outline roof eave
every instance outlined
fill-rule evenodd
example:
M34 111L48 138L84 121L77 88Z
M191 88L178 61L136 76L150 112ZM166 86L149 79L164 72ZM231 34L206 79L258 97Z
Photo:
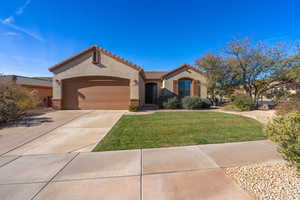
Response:
M188 64L183 64L173 70L163 75L162 78L163 79L167 76L183 68L187 68L192 70L200 74L204 75L205 74L201 71L195 68Z
M53 66L48 69L51 72L53 72L58 69L63 65L67 63L72 61L73 60L86 53L93 50L97 50L102 53L124 64L138 71L143 71L143 68L137 65L132 63L127 60L116 55L107 50L100 47L96 45L94 45L82 51L75 55L70 57L59 63Z

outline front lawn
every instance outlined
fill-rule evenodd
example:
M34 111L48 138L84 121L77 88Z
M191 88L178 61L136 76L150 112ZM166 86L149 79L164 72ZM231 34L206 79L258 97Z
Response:
M252 119L236 115L223 113L211 112L160 112L148 115L124 115L99 144L95 147L94 151L118 150L131 149L150 148L176 146L219 143L249 141L266 139L262 132L262 125L258 122Z

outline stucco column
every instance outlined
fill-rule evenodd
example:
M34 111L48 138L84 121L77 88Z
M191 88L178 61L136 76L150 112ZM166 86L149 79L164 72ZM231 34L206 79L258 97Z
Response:
M200 83L200 97L203 98L207 98L207 90L206 83L202 83L201 85Z
M133 79L131 79L130 82L130 105L138 105L136 106L140 105L140 93L139 84L139 80Z
M178 80L173 80L173 93L176 95L180 94L179 93L178 88Z
M53 108L56 109L60 110L62 107L62 96L61 98L62 90L62 81L58 79L54 78L53 79L53 83L52 81L53 88L52 105Z

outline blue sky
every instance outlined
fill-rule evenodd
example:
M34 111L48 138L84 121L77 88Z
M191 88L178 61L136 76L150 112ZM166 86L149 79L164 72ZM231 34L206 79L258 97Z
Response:
M176 1L162 0L158 1L152 0L46 0L2 0L0 8L0 73L7 74L14 74L28 76L47 76L52 74L47 69L54 64L94 44L100 45L104 48L141 66L146 70L169 70L184 63L193 64L196 58L210 51L215 51L221 48L234 37L252 36L257 41L262 40L271 43L282 41L298 41L300 36L300 0L188 0Z

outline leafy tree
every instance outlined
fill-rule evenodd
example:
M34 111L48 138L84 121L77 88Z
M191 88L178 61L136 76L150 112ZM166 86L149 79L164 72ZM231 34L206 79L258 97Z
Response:
M297 51L297 54L291 57L291 61L292 61L294 65L290 69L286 70L288 71L286 72L288 77L294 80L296 81L294 82L300 82L300 63L299 65L300 61L300 47Z
M253 104L258 105L259 98L269 90L280 87L286 84L294 81L296 77L290 75L298 64L300 60L285 53L287 52L282 44L269 46L261 42L253 44L248 37L241 40L235 40L228 43L220 55L213 55L209 54L196 60L196 64L207 72L209 81L212 88L221 85L223 89L225 85L241 85L245 92L252 100Z
M226 63L222 57L212 53L209 53L196 60L196 64L200 70L207 72L206 73L206 74L208 81L207 85L208 91L208 93L211 97L215 104L217 104L217 98L221 98L221 101L224 96L232 94L234 90L234 86L231 84L230 79L229 73L230 73L227 68Z

